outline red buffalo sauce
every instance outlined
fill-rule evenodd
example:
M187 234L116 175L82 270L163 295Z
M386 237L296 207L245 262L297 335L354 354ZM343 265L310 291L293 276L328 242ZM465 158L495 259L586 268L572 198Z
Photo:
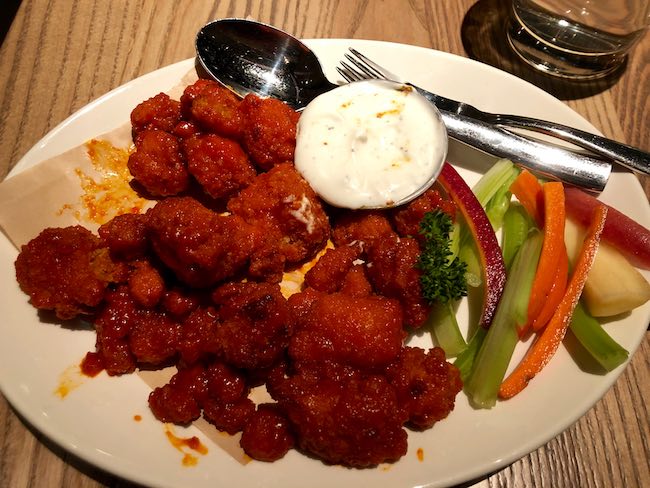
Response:
M140 212L145 206L147 201L139 196L130 185L131 177L127 165L131 149L117 148L107 141L94 139L86 143L87 153L94 170L94 175L88 174L79 168L74 170L80 180L82 191L81 201L82 211L78 210L76 204L65 205L61 212L72 211L78 220L99 224L103 224L119 214Z
M183 466L195 466L198 462L198 457L185 450L187 448L201 455L204 455L208 453L207 447L202 444L199 438L195 436L184 438L176 436L169 424L166 424L165 429L165 433L172 446L184 454L182 461Z
M416 452L417 457L420 462L422 462L424 459L424 451L422 448L418 448Z

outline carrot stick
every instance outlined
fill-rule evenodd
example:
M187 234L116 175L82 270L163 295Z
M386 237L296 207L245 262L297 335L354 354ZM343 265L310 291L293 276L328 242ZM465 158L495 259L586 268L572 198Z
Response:
M564 239L565 207L563 185L559 182L549 182L542 185L544 212L544 237L542 251L534 279L528 304L527 318L524 324L519 328L520 338L527 333L547 302L549 294L554 285L560 260L561 254L566 254Z
M607 208L601 204L595 209L593 218L577 259L566 293L546 327L535 341L522 361L500 386L499 393L500 398L505 399L511 398L525 388L528 384L544 367L554 355L564 337L573 313L583 289L589 271L593 263L607 215Z
M562 299L566 290L568 277L568 256L565 248L561 254L553 284L543 307L538 316L534 320L532 324L532 328L535 332L539 332L548 322L551 318L555 310Z
M543 196L542 186L534 175L527 170L525 168L518 176L510 186L510 190L525 208L529 215L533 218L540 228L543 226L544 221L542 200Z

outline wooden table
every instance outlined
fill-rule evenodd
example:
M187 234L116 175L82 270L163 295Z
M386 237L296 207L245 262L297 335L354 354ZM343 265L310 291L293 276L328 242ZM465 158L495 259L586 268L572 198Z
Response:
M650 39L647 35L631 56L624 74L615 80L577 86L546 79L517 63L506 47L502 36L508 2L497 0L381 0L309 1L287 0L262 1L86 0L77 3L69 0L4 0L3 7L16 14L12 24L6 10L3 14L8 31L0 49L0 178L46 133L71 114L100 95L147 72L194 55L193 38L200 26L214 18L251 16L304 38L365 38L415 44L479 59L532 81L563 100L609 136L650 151ZM650 487L650 417L648 408L650 345L647 336L628 368L604 398L576 424L538 450L493 475L475 482L477 487ZM131 486L72 457L26 425L4 399L0 398L0 487L59 487Z

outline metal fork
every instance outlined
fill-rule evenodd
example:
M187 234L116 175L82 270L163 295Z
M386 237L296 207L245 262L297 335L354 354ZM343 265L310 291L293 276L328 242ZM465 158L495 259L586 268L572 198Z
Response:
M520 116L486 113L468 104L437 95L409 83L440 110L450 136L498 157L506 157L531 169L574 185L599 191L607 181L611 165L603 160L518 135L506 129L516 127L544 133L575 144L607 160L615 160L626 167L648 174L650 170L650 154L629 146L592 134L559 124ZM370 79L379 79L399 81L398 77L355 49L350 49L337 69L343 78L349 82Z

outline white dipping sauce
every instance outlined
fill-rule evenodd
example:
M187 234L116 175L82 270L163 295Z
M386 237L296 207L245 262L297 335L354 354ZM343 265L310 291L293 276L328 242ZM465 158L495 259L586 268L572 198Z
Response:
M319 196L334 206L354 209L392 206L403 203L422 193L438 176L447 154L447 133L439 113L433 105L409 86L400 83L373 80L352 83L338 87L314 99L301 114L297 129L297 143L295 153L295 166Z

